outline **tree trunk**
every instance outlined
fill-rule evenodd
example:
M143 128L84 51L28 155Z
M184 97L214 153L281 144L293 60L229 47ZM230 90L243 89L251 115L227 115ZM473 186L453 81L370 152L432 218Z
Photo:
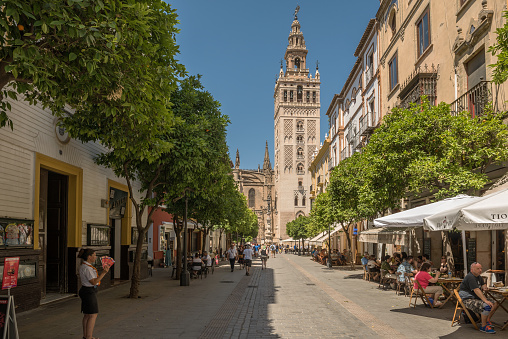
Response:
M354 263L352 251L352 245L350 236L349 232L350 228L351 225L346 226L346 228L343 224L342 226L344 230L344 233L346 236L348 247L348 248L350 259L351 268L354 269Z
M140 231L138 227L138 237L136 245L136 251L133 266L133 271L131 279L131 286L130 291L129 298L138 298L139 296L140 269L141 261L141 257L143 245L143 241L146 231L143 227Z
M182 261L183 245L181 239L181 235L183 227L179 224L178 216L174 216L173 219L173 223L175 230L175 234L177 243L176 264L176 275L175 280L179 280L181 275L182 269Z

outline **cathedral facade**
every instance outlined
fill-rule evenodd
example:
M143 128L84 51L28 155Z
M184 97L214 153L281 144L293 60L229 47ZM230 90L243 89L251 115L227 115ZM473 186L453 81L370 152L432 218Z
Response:
M238 149L237 151L235 164L232 172L239 191L247 198L248 207L254 211L258 219L259 230L257 239L253 240L258 243L272 243L274 236L272 221L277 213L275 209L273 197L275 196L274 185L274 172L271 165L268 149L268 145L266 142L264 161L262 170L259 166L257 170L240 169L240 155Z
M286 224L301 215L308 215L310 211L310 194L311 176L308 169L312 161L312 155L320 143L320 76L317 65L314 77L307 67L307 50L300 24L297 17L297 9L288 39L288 44L284 57L286 62L285 71L282 63L274 91L274 174L275 199L274 204L276 211L273 229L273 242L279 242L287 238L286 229Z

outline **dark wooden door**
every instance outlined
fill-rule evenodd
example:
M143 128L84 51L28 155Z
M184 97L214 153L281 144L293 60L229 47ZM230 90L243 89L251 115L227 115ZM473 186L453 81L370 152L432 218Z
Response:
M66 235L67 225L67 197L68 177L54 172L48 172L47 218L46 233L46 287L47 291L63 293L67 292L67 277L66 273L67 267Z

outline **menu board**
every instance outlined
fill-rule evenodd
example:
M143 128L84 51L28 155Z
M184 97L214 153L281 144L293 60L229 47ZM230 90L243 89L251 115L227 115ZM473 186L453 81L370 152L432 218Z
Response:
M467 257L468 267L474 262L476 262L476 238L470 238L468 239L467 240Z
M5 218L0 218L0 247L33 247L33 220L28 220Z
M429 258L430 258L431 250L431 239L429 238L425 238L424 241L424 249L423 254L424 254Z

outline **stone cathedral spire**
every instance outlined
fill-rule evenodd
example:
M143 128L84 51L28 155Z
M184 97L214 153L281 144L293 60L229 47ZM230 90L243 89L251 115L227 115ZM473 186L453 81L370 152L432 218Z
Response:
M271 165L269 155L268 147L268 143L266 140L265 153L263 166L263 170L271 170Z
M235 169L239 169L240 165L240 158L239 151L237 148L236 156L235 165Z
M285 71L281 68L274 90L274 155L275 191L274 204L279 212L274 215L274 226L272 234L272 242L278 242L287 238L286 229L286 224L301 215L308 215L310 211L309 190L311 179L308 169L312 159L312 153L320 143L320 77L318 69L313 77L307 66L307 56L308 52L298 16L299 8L297 6L288 38L288 42L284 56L285 62Z

